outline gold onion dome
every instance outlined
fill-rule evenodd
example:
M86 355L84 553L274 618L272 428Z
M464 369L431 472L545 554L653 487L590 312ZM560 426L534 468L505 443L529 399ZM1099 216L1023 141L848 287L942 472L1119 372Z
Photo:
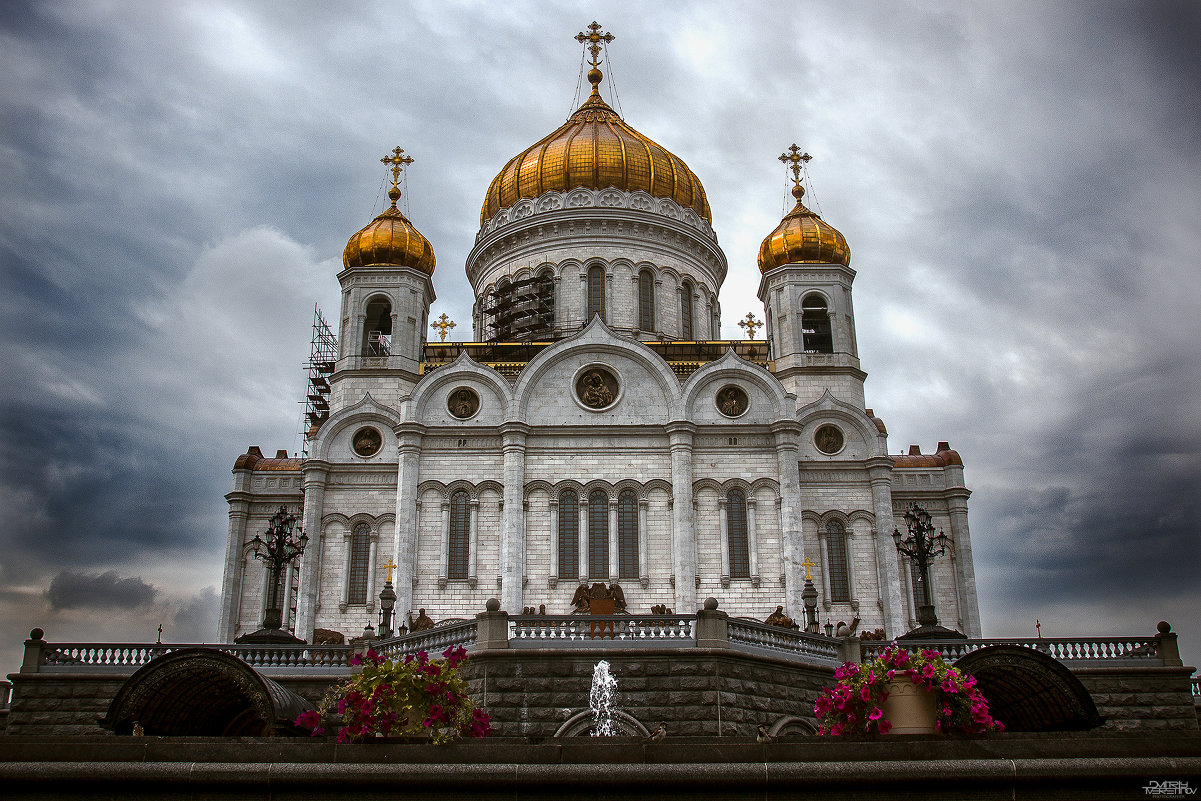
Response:
M797 204L782 220L775 230L762 241L758 257L758 266L762 273L786 264L800 263L841 264L849 267L850 250L842 233L824 221L802 203L804 188L797 184L792 191Z
M399 155L403 152L397 147L394 158L385 157L382 161L393 164L393 184L388 193L392 204L366 226L350 237L343 254L344 267L409 267L431 275L435 268L435 256L430 243L396 207L401 194L396 182L401 163L411 163L411 159Z
M627 191L642 190L655 197L671 199L684 208L690 208L711 224L712 218L704 189L697 177L682 160L628 125L601 97L597 88L603 76L595 67L587 74L592 86L592 94L571 116L565 124L509 161L491 183L481 210L481 225L500 211L524 199L534 199L549 191L566 191L580 187L591 189L615 188Z

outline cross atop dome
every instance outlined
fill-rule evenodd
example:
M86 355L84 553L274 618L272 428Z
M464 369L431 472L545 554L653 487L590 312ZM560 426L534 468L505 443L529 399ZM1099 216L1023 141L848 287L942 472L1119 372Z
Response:
M381 158L381 162L387 165L391 165L390 170L392 173L392 186L389 191L389 196L392 202L392 208L396 208L396 204L401 194L398 186L400 174L403 167L413 163L414 159L404 154L403 149L397 146L390 153Z
M591 55L591 68L588 73L588 79L592 85L593 95L598 93L597 87L603 78L603 74L599 68L599 56L601 48L616 39L611 33L601 31L601 26L594 20L588 27L588 34L582 31L578 33L575 39L582 44L587 42L587 48Z
M804 189L801 185L800 171L813 157L806 152L802 153L795 143L789 147L787 151L779 156L779 160L787 165L793 174L794 186L792 193L799 201L804 193Z

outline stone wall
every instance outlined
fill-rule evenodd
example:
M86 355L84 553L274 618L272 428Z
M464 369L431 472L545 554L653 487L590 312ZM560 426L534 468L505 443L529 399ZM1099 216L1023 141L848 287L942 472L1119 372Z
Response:
M5 733L11 735L92 735L102 733L97 721L105 715L111 702L129 676L118 674L37 674L21 673L8 676L13 683L13 694Z
M1098 713L1105 721L1103 728L1118 731L1158 731L1167 730L1196 731L1198 727L1198 710L1193 701L1190 686L1191 668L1184 667L1140 668L1079 668L1072 671L1088 691L1097 707Z

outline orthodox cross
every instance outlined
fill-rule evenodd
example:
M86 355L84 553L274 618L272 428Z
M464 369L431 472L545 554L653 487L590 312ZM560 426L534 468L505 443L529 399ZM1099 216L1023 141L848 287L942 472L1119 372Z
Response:
M811 568L817 566L813 563L806 556L805 560L800 563L806 570L805 581L811 581L812 579L810 572Z
M753 340L756 329L763 324L755 318L752 312L748 312L746 318L738 322L738 325L746 330L749 338Z
M794 142L787 151L779 156L779 160L787 164L793 173L794 184L800 186L800 173L803 165L807 164L813 157L806 152L803 154Z
M579 32L575 38L581 44L588 42L588 49L591 55L591 66L596 69L599 65L599 54L601 47L601 42L607 44L616 38L610 33L602 33L600 25L594 20L588 27L588 33Z
M392 570L397 568L398 566L393 563L391 556L386 564L385 562L383 565L387 570L386 582L391 584L392 578Z
M448 330L456 327L455 322L449 319L445 311L435 322L430 324L430 327L438 330L442 342L445 342Z
M414 161L411 157L404 155L404 151L398 145L391 153L381 158L381 162L387 165L391 165L390 169L392 173L392 186L388 193L394 208L400 196L400 191L398 186L401 169Z

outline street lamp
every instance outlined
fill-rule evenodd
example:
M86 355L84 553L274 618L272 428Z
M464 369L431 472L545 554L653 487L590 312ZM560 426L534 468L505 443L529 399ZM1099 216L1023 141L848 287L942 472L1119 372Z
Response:
M915 502L904 515L908 531L907 535L903 535L895 527L892 535L899 553L910 558L918 566L918 580L922 586L921 601L918 608L918 622L920 627L933 627L939 625L931 595L930 565L933 560L945 553L951 541L941 530L936 535L929 513Z
M256 535L249 543L254 557L263 561L268 570L267 602L261 630L238 638L236 642L302 642L281 629L284 599L279 592L283 570L303 554L308 543L308 537L303 530L296 530L297 516L288 513L286 507L281 505L276 513L271 517L267 531L261 536Z

